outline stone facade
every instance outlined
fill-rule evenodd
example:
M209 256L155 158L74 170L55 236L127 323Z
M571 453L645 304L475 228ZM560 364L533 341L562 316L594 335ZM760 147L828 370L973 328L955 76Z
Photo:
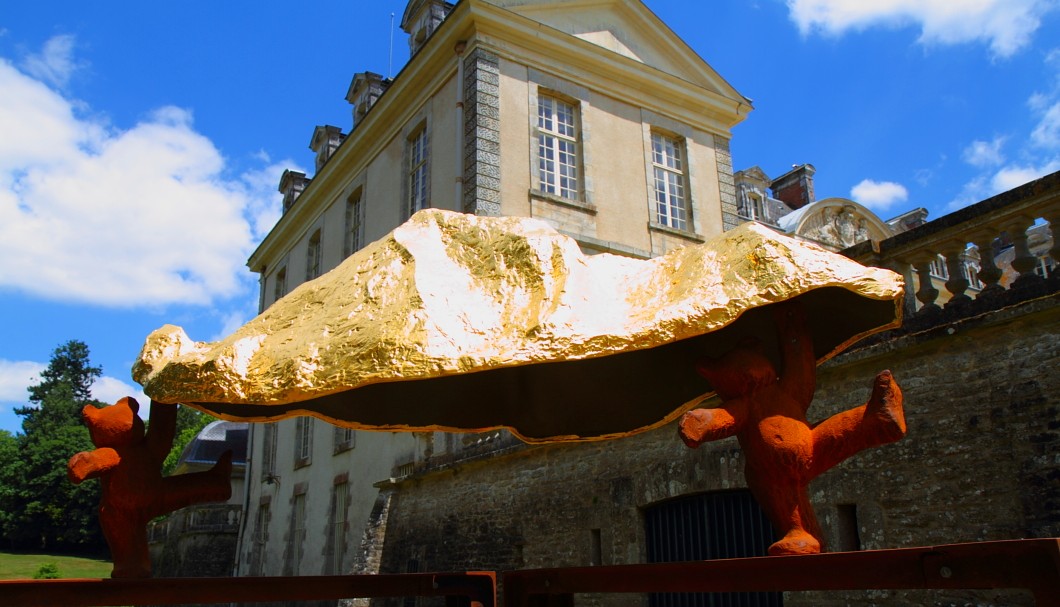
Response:
M880 369L891 368L905 391L909 434L896 444L861 453L813 482L810 493L831 546L846 544L843 512L855 514L858 549L924 546L983 540L1060 536L1060 377L1046 371L1060 366L1060 334L1042 329L1060 323L1060 301L1053 297L1028 301L992 315L940 325L926 333L898 334L832 360L820 369L817 395L810 419L820 419L867 400L872 378ZM602 565L645 562L643 510L675 496L744 488L741 451L733 438L689 450L679 441L673 424L657 430L615 441L507 449L492 457L457 464L442 462L398 483L390 505L388 531L380 555L382 572L404 572L413 560L421 570L497 570L590 565L593 559L593 536L598 537ZM874 591L834 593L788 593L784 605L1031 605L1030 596L1017 592L926 591ZM579 597L578 605L644 605L634 596Z
M500 91L498 57L488 51L476 49L463 59L464 67L463 97L464 131L463 210L468 213L494 216L501 215L500 184L501 147L500 142Z

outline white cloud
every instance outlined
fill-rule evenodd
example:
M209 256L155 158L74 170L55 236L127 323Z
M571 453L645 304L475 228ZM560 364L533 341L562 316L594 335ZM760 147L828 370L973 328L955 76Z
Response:
M883 211L888 209L896 203L908 200L908 191L903 185L893 182L879 182L869 179L864 179L852 188L850 193L852 199L876 211Z
M252 279L243 265L255 238L270 229L278 216L279 195L274 189L282 168L275 164L234 179L225 175L226 161L211 141L194 130L191 112L177 107L160 107L128 130L112 130L99 118L85 118L76 109L78 105L0 58L0 165L0 259L0 287L14 288L41 298L122 307L179 303L205 305L246 292ZM62 61L43 61L61 75ZM63 55L46 49L42 57Z
M40 54L30 54L22 61L22 68L30 75L37 79L59 87L65 86L75 71L86 66L83 62L75 60L73 53L75 42L75 37L68 35L57 35L48 40Z
M876 26L897 27L915 25L921 29L920 42L926 44L952 44L979 41L988 42L993 54L998 57L1011 56L1029 43L1031 37L1038 28L1043 15L1057 7L1055 0L873 0L787 0L790 16L803 34L818 31L835 35Z
M988 167L1001 165L1004 161L1004 157L1001 151L1005 141L1004 137L998 136L989 142L980 140L976 140L966 147L962 154L963 160L969 164L976 167Z
M1016 187L1043 176L1060 170L1060 49L1055 49L1046 54L1044 64L1056 73L1047 92L1036 92L1029 96L1027 105L1038 118L1031 131L1017 142L1013 160L1006 160L1000 153L1000 138L995 138L993 142L973 141L964 151L963 159L981 170L965 184L958 195L947 204L947 211L956 210Z
M1045 148L1060 148L1060 99L1049 106L1042 108L1042 117L1031 134L1031 141L1034 145ZM1031 104L1038 102L1039 100L1032 98Z
M1029 164L1019 164L1013 163L978 175L963 186L961 192L945 207L948 213L981 201L992 196L1020 186L1035 179L1060 170L1060 156L1054 156L1039 163Z
M26 403L28 398L27 387L38 383L40 373L46 369L46 365L30 361L11 361L0 359L0 402L11 402Z
M147 412L143 410L150 403L150 399L143 393L139 386L134 386L115 378L107 376L102 376L93 383L91 390L92 398L108 404L113 404L123 397L130 396L136 399L141 406L141 417L145 417Z

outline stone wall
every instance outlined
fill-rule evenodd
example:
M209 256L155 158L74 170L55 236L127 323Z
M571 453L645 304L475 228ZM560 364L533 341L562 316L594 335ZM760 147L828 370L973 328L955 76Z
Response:
M862 549L910 547L987 540L1060 536L1060 335L1060 299L1055 295L913 334L898 335L844 355L822 366L811 418L820 418L866 401L874 374L890 367L905 391L909 434L903 441L856 456L811 484L811 496L831 545L839 545L842 526L840 511L855 514ZM509 569L590 565L596 549L604 565L645 562L643 508L672 497L744 486L741 453L732 438L689 451L678 441L674 425L617 441L527 447L493 457L429 468L397 484L390 505L386 537L380 549L381 572ZM784 605L1030 605L1030 596L1019 592L911 591L788 593ZM577 605L646 605L646 597L614 596L578 597Z
M165 519L154 522L148 528L152 569L156 577L224 577L232 575L235 560L237 536L239 528L241 509L239 505L221 504L211 504L186 507L168 515Z

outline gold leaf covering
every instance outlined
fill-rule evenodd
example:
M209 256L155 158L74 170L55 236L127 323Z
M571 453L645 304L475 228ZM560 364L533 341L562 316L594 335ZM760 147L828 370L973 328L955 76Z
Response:
M183 402L227 420L265 421L306 414L358 429L478 431L505 426L528 442L614 438L666 424L710 394L711 386L693 370L697 357L720 354L748 336L757 336L772 348L776 338L767 304L798 297L804 301L814 334L816 355L822 362L866 335L899 325L903 289L900 275L863 265L749 222L702 245L689 246L651 260L582 253L576 243L537 219L489 218L432 209L424 211L316 280L301 285L227 338L213 343L193 342L180 327L167 325L150 334L132 373L147 395L161 402Z

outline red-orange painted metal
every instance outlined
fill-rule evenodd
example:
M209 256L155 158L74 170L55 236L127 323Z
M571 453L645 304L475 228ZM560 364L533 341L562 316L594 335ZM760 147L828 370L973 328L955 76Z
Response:
M470 605L474 607L496 607L496 575L491 572L468 572L470 573L279 577L199 578L28 580L0 581L0 607L17 607L52 606L81 607L116 605L156 605L198 603L238 603L355 598L420 596L447 596L447 605Z
M1001 541L914 548L806 555L765 557L692 562L512 571L502 575L505 607L556 606L573 604L571 595L578 593L719 592L899 589L982 589L1021 588L1033 591L1038 607L1060 607L1060 538Z

